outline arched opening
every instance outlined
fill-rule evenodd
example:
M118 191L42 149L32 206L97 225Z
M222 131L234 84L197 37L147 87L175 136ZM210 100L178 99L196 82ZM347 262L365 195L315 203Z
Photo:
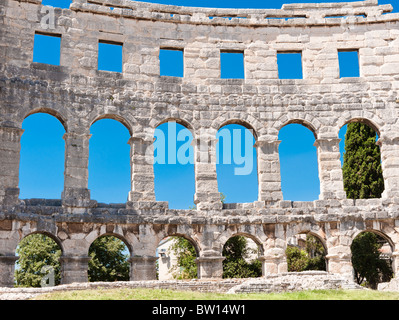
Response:
M255 134L253 130L241 124L232 123L234 124L227 124L222 126L217 133L217 137L218 141L216 146L217 150L217 164L216 168L217 174L219 192L221 192L223 198L222 202L238 203L255 202L258 198L257 150L254 146L255 142Z
M262 263L259 259L262 253L261 246L251 238L244 235L237 235L228 239L224 245L222 254L225 259L223 261L223 278L243 278L262 277Z
M341 159L343 174L344 188L348 199L359 199L380 198L384 190L384 181L382 173L380 148L377 143L379 136L378 129L370 122L363 119L356 119L344 125L340 130L339 135L341 140L340 145Z
M20 287L41 287L54 286L60 284L61 280L61 265L59 260L62 255L62 250L59 244L49 235L42 233L34 233L23 238L20 242L16 250L16 254L19 258L15 264L15 286Z
M156 256L158 257L157 266L157 277L159 280L184 279L196 279L198 275L196 260L198 256L198 251L192 241L182 236L169 236L161 240L157 248Z
M89 177L88 184L91 191L91 198L100 202L111 203L125 203L129 192L131 188L131 183L130 174L131 170L130 165L130 147L127 143L130 137L129 129L119 121L112 119L101 119L93 123L90 129L92 135L90 139L89 158Z
M182 124L175 121L168 121L161 124L155 129L154 154L154 173L155 195L157 201L168 201L170 209L188 209L194 207L195 181L194 158L193 135L188 126Z
M299 272L311 270L327 271L327 261L326 259L327 251L323 243L318 236L308 232L303 232L305 233L300 233L293 236L288 239L286 251L287 263L287 267L289 272Z
M131 253L124 241L115 236L109 235L104 235L94 240L89 249L89 255L90 259L88 265L88 278L90 282L94 282L103 281L107 282L120 281L129 281L130 277L130 267L129 258Z
M360 285L373 289L377 289L378 283L389 282L394 276L392 265L392 253L393 251L391 243L386 236L381 233L373 231L365 231L356 236L351 245L352 261L354 272L355 281Z
M53 115L45 113L37 113L29 115L23 122L22 125L24 132L21 138L20 165L19 174L20 198L25 199L33 198L52 199L60 199L64 186L65 142L63 138L65 131L64 127L60 121Z
M281 177L281 185L284 199L294 201L313 201L319 199L320 189L320 183L318 171L318 165L317 150L314 145L315 141L315 133L304 124L290 123L282 128L279 133L279 139L281 142L279 146L280 167Z

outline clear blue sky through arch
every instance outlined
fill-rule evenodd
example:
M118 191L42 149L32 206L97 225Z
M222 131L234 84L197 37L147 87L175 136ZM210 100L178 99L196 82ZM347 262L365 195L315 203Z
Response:
M64 153L65 143L62 137L65 130L56 118L45 114L34 114L23 121L24 133L22 139L20 179L21 198L60 198L63 187ZM128 138L127 130L117 121L102 120L92 126L92 140L90 144L89 173L89 186L92 191L92 198L100 202L113 203L125 203L130 187L130 166ZM279 137L282 142L280 146L281 170L284 197L288 200L311 201L318 198L319 188L316 153L313 144L314 138L308 129L299 125L289 125L282 129ZM182 209L193 207L194 181L194 170L191 162L183 166L176 164L171 165L155 164L154 169L157 200L169 202L171 208ZM256 162L251 175L241 177L233 182L231 171L235 168L229 164L217 165L219 190L226 195L226 202L251 202L257 200ZM284 3L337 2L354 2L337 0L315 1L304 0L286 1L276 0L270 1L248 0L244 1L234 0L148 0L144 2L199 7L239 8L280 8ZM43 5L51 5L55 7L68 8L72 0L43 0ZM392 4L396 13L399 9L398 0L380 0L379 4ZM112 136L115 140L108 143L108 153L104 154L100 140L105 141ZM233 129L237 129L236 134L243 138L245 130L234 126L227 128L233 137ZM298 161L294 161L300 156L302 162L310 164L298 170ZM246 151L240 148L240 153L234 154L241 162ZM291 141L292 137L305 143L298 151L299 144ZM167 127L165 123L159 129L167 136ZM304 185L298 186L298 181L305 178ZM231 156L238 149L232 145ZM107 170L108 176L100 174L101 170ZM345 128L340 133L340 138L344 138ZM178 146L185 144L185 140L178 142ZM240 188L234 188L234 183L240 184ZM344 144L342 140L340 145L342 153ZM35 58L40 62L40 52ZM50 50L50 43L43 51ZM187 129L177 127L179 132ZM46 158L46 162L41 161L40 157ZM50 140L44 140L50 134ZM113 173L108 171L111 166ZM188 134L184 139L190 139ZM113 180L113 183L104 183ZM107 157L112 153L112 158Z

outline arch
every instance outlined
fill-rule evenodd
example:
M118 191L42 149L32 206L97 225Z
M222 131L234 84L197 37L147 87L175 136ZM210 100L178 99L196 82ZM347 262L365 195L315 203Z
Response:
M131 244L129 242L124 236L114 232L103 232L105 233L98 234L98 236L89 244L88 248L98 239L102 237L114 237L122 241L126 247L129 251L129 255L132 256L133 256L133 248Z
M46 231L38 230L36 230L23 235L18 242L17 247L21 241L27 237L31 235L37 234L41 234L46 236L52 239L60 248L62 252L62 254L64 254L64 250L62 242L59 238L50 232Z
M19 184L21 192L21 198L46 198L59 199L64 187L65 153L65 143L64 138L66 125L63 122L59 114L48 109L36 109L27 115L22 124L22 128L25 130L20 142L21 147L20 151Z
M194 166L195 152L194 145L195 137L192 126L186 121L173 118L168 118L161 122L154 130L153 157L154 182L155 198L159 201L167 201L169 204L169 208L176 209L189 209L194 206L195 182L195 170Z
M365 284L368 288L377 289L379 283L384 282L388 282L395 277L396 268L395 263L395 259L393 259L394 245L393 241L382 231L371 228L367 228L366 230L362 230L355 233L350 246L351 260L353 267L356 282L360 285ZM369 234L373 234L377 236L376 238L370 237ZM362 235L365 235L357 241L359 242L354 241ZM389 248L385 247L388 243Z
M220 128L216 134L217 141L216 148L216 171L219 191L224 195L227 202L235 202L246 203L253 202L258 200L259 190L258 165L258 150L254 147L256 142L256 133L251 125L245 122L238 120L231 120L224 123Z
M395 243L391 238L390 236L389 236L384 232L380 230L372 228L367 228L364 230L356 230L356 232L354 232L351 238L351 240L350 247L355 239L360 235L363 233L369 232L374 233L379 236L383 238L387 241L391 248L393 253L395 250Z
M316 139L317 139L317 135L318 136L316 127L310 122L306 120L300 119L292 119L285 122L281 125L278 127L278 131L279 131L284 127L290 124L299 124L305 127L311 131Z
M246 121L239 119L231 119L222 123L217 130L219 131L219 130L228 125L235 124L242 126L251 131L256 141L258 140L258 134L254 127L249 123Z
M108 115L97 118L95 122L91 125L90 130L92 135L89 141L89 172L88 185L94 199L100 202L115 203L122 203L126 202L127 195L131 190L131 147L128 143L131 136L129 129L126 124L120 121L121 119L117 117L109 117Z
M351 118L343 123L339 128L341 129L346 125L350 123L362 123L367 125L374 130L377 134L379 136L381 135L379 126L377 124L370 120L365 118Z
M127 120L123 117L117 114L113 114L107 113L109 114L104 114L96 117L90 124L90 127L95 123L100 120L104 119L108 119L115 120L119 122L126 127L126 128L129 132L130 136L134 135L133 134L133 127L128 120Z
M287 238L285 254L287 258L287 265L288 271L293 271L297 272L311 270L328 271L328 261L326 257L328 255L326 239L321 236L316 232L310 231L300 231ZM306 252L306 256L302 255Z
M187 129L192 133L193 137L194 140L195 138L195 130L192 124L188 121L184 119L175 117L169 117L162 120L155 125L154 128L157 128L163 124L170 122L176 122L176 123L181 125Z
M183 279L191 279L198 278L198 267L196 260L199 256L199 249L197 243L190 237L184 234L176 233L172 233L162 239L158 244L156 251L156 255L158 258L158 280ZM180 259L182 257L185 259Z
M238 232L231 236L227 240L223 245L222 254L225 259L222 263L223 265L223 278L246 278L261 277L263 273L263 268L261 260L259 258L263 255L262 247L256 238L251 235L244 232ZM251 240L249 243L247 238Z
M338 131L347 124L351 122L359 122L364 123L368 125L376 131L379 136L381 136L381 133L384 126L384 121L372 112L368 111L358 110L353 111L347 111L341 114L341 116L336 120L337 130Z
M28 112L23 118L23 120L34 114L40 113L47 114L48 114L54 117L60 121L65 130L65 132L68 132L67 117L59 112L53 109L44 107L38 107L40 108L36 108Z
M19 242L15 251L18 256L18 260L15 261L14 277L15 283L19 286L36 287L43 286L43 280L46 286L48 281L49 286L59 285L62 281L62 266L61 259L64 254L63 246L58 238L49 232L43 231L34 231L25 235Z
M259 238L252 234L247 232L242 231L238 231L232 234L231 234L227 240L234 237L239 236L240 236L251 239L257 246L259 250L259 256L263 255L265 250L262 242ZM224 247L224 244L223 245Z
M245 113L239 114L243 117L237 117L237 113L228 112L218 117L212 121L211 129L212 128L217 132L223 127L230 124L237 124L242 126L252 131L254 136L256 140L264 133L264 123L262 123L252 115Z
M128 281L130 278L130 264L129 259L132 255L131 247L127 241L120 234L108 233L106 232L97 237L89 246L87 255L91 257L89 261L88 269L89 281ZM114 247L120 245L116 243L99 242L97 247L92 247L95 243L109 237L111 241L115 239L120 241L129 252L129 255L126 254L123 248ZM111 255L107 254L111 253Z
M278 133L278 138L281 142L279 145L280 173L281 177L281 188L284 200L303 201L311 201L318 200L320 195L320 186L319 165L318 153L315 144L317 137L317 133L314 126L308 122L300 120L289 120L282 125L281 129Z

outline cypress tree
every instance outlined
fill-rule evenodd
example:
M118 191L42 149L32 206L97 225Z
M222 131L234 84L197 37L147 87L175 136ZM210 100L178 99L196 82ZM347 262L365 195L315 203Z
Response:
M344 187L348 199L357 199L380 198L384 188L384 182L382 174L380 149L376 144L376 132L366 124L360 123L348 123L345 139L345 148L343 170Z

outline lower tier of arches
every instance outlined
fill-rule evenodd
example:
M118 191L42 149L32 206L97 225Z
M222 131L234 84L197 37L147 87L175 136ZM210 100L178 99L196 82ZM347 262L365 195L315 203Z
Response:
M343 202L339 204L325 202L323 206L310 206L310 203L298 203L288 208L252 209L229 209L210 211L205 213L195 210L181 210L139 209L127 212L117 208L102 208L101 212L76 214L65 214L56 206L24 206L0 209L0 287L13 286L17 247L24 237L37 233L44 234L56 242L61 250L61 283L88 282L88 274L89 250L92 243L101 236L113 236L123 241L129 252L130 280L155 280L157 276L158 246L163 239L174 236L182 237L188 240L195 248L198 279L223 278L223 247L230 238L237 236L243 236L252 240L258 246L258 258L262 265L262 276L288 272L286 249L297 235L310 234L321 242L326 254L326 272L342 275L353 280L353 273L351 245L356 237L364 232L372 232L384 239L389 250L393 273L397 275L399 266L399 229L399 212L396 205L392 203L381 204L372 199L358 202L356 206Z

